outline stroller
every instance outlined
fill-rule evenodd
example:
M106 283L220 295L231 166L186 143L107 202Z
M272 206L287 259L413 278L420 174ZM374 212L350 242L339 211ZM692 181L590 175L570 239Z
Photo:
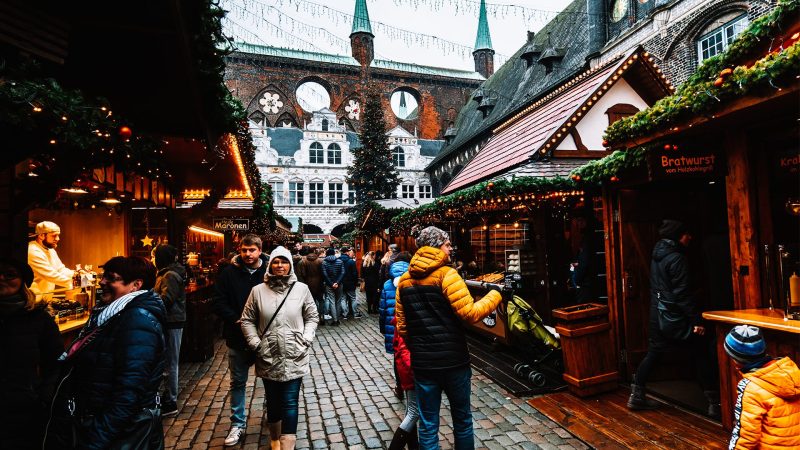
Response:
M543 324L541 319L531 305L517 295L511 295L505 309L508 328L517 343L515 347L523 353L530 363L519 363L514 366L514 370L517 375L537 386L544 387L549 376L560 381L563 373L563 357L558 338Z

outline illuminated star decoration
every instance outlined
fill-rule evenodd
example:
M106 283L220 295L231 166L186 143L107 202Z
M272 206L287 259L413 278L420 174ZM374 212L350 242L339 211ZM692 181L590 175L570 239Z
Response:
M144 248L145 247L152 246L153 239L149 237L150 236L146 234L144 238L139 240L142 242Z
M349 100L348 104L345 108L346 112L348 112L348 118L352 119L359 120L360 112L360 106L358 101L353 100Z

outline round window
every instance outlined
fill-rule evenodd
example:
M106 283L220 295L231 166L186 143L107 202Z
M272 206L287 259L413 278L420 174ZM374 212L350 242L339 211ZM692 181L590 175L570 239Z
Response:
M330 96L325 87L318 83L312 81L308 81L301 84L295 92L298 103L304 111L311 113L330 107Z
M418 100L416 94L409 90L400 88L392 94L390 101L392 111L398 119L405 120L415 120L418 116Z
M619 22L626 15L628 8L628 0L615 0L612 7L611 14L611 18L612 22Z

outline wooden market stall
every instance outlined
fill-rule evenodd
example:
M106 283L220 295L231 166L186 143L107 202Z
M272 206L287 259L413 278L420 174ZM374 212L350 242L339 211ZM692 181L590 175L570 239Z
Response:
M800 108L797 100L800 89L796 70L799 53L800 24L796 8L781 8L754 23L722 56L708 62L673 96L627 120L611 126L606 135L612 147L626 147L629 159L641 158L638 168L613 172L613 180L606 178L605 196L611 219L606 249L609 272L609 300L622 373L629 379L646 351L649 298L649 261L660 220L669 218L685 221L694 238L688 254L696 291L707 325L715 327L720 376L722 424L731 429L738 374L721 347L722 339L734 324L750 324L763 327L771 355L797 358L800 347L800 317L791 313L800 307L800 297L792 306L791 277L800 267L800 151L798 143ZM691 378L691 364L676 352L653 378L675 382ZM681 387L652 388L649 382L647 388L691 408L694 402ZM588 169L575 174L586 176L593 173Z

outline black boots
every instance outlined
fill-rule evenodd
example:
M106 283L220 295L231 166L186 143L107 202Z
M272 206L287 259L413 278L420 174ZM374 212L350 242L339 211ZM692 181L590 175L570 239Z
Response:
M419 445L416 431L417 431L415 426L410 433L400 428L396 430L392 440L388 449L391 450L402 450L407 446L409 450L415 450L419 449Z
M646 392L643 386L632 384L631 387L631 393L627 403L627 407L632 410L649 410L658 408L658 403L652 400L646 399Z

